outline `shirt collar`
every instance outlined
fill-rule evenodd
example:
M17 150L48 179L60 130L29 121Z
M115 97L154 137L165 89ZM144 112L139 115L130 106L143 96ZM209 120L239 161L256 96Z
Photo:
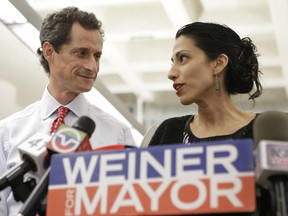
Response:
M51 116L59 106L63 106L51 95L46 87L41 99L41 118L44 120ZM85 115L87 115L87 110L88 108L87 101L84 96L83 93L80 93L74 100L67 105L65 106L67 107L75 114L79 117Z
M88 106L87 101L83 93L80 93L74 100L67 105L67 107L79 117L85 115L87 115L88 111Z

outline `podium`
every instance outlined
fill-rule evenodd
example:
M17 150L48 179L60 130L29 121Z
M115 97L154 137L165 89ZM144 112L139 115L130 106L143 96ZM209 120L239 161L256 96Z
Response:
M51 170L48 191L47 216L62 215L153 215L169 215L223 213L252 212L256 210L255 193L255 180L253 159L252 140L248 139L232 140L215 142L197 143L189 145L180 144L143 148L132 148L116 150L88 152L60 155L52 155Z

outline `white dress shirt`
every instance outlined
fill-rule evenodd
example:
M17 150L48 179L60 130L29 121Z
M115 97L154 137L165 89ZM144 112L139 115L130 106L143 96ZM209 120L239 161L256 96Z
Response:
M57 102L48 91L46 87L41 100L30 105L23 110L12 115L0 121L0 174L3 174L5 171L10 169L21 161L17 146L22 143L37 132L49 134L52 123L57 116L57 108L62 105ZM95 130L90 138L90 142L93 149L107 145L119 144L123 144L131 146L136 146L129 127L90 103L87 100L83 94L79 94L72 102L67 105L70 110L65 118L65 124L71 127L78 118L84 115L90 117L96 124ZM0 192L0 216L16 216L23 203L15 201L9 186L6 189Z

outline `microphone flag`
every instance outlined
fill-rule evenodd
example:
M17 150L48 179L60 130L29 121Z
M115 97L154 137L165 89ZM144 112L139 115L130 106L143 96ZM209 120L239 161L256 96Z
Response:
M47 146L47 150L51 152L55 152L59 154L73 153L79 151L92 151L92 149L89 140L89 136L86 135L88 134L84 132L72 127L69 127L64 124L61 124L55 134L53 135L51 140L48 144Z
M269 178L273 176L274 175L287 175L288 173L288 142L286 141L265 140L261 140L259 143L258 147L254 152L256 160L256 171L255 173L256 177L256 181L262 184L270 185Z
M46 171L46 169L43 164L47 149L46 148L47 145L50 141L52 136L38 132L35 134L23 143L18 146L18 148L21 158L25 158L25 155L28 155L32 160L36 167L36 171L34 173L32 170L33 175L39 177L37 178L41 178Z
M190 214L251 212L256 210L255 182L252 142L249 138L240 140L233 140L197 143L189 145L167 145L144 148L135 148L106 151L84 152L62 155L52 155L51 170L48 189L47 216L62 215L153 215L173 215Z

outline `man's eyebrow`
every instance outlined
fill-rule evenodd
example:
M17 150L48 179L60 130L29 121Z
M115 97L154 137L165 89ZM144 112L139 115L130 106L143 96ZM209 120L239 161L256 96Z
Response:
M80 50L88 50L88 48L82 47L74 47L72 50L71 48L72 52Z
M100 55L101 56L102 55L102 51L98 51L93 54Z

